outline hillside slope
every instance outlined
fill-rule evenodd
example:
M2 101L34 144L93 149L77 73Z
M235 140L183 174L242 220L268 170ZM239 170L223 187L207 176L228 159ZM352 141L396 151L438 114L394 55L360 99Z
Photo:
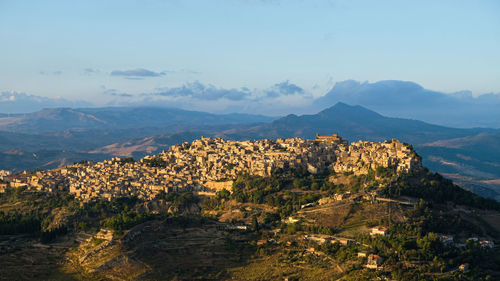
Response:
M351 141L362 139L377 141L396 138L402 141L417 144L446 139L469 136L489 130L483 129L460 129L434 125L416 120L386 117L361 106L353 106L339 102L333 106L318 113L313 115L301 115L303 116L290 115L279 119L267 124L262 124L242 133L262 137L292 137L296 136L306 138L310 138L314 137L316 133L323 134L331 134L331 132L337 132L345 138Z
M82 108L78 109L64 108L43 109L37 112L10 117L0 117L0 131L6 131L28 133L39 133L55 131L74 130L105 129L110 130L151 127L166 127L175 125L190 126L209 126L225 124L244 124L264 122L269 122L275 118L260 115L238 114L231 114L219 115L202 112L190 111L172 108L140 107L109 107L107 108Z
M313 112L325 109L329 105L342 102L364 106L386 115L406 118L417 119L436 124L455 127L485 127L500 128L500 114L498 110L500 103L500 94L486 94L475 97L471 92L466 91L450 94L429 90L416 83L408 81L389 80L372 83L347 80L338 83L325 95L315 100L312 106Z

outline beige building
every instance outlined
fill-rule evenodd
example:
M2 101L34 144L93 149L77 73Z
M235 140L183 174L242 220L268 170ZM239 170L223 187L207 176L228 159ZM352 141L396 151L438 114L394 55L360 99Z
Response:
M99 163L87 162L46 171L40 171L33 175L22 175L23 180L15 178L9 183L13 186L27 186L33 189L51 192L60 191L68 191L83 200L98 198L110 200L117 197L134 196L146 200L154 199L160 192L172 192L187 191L199 194L212 194L223 189L231 191L233 180L242 172L266 177L281 170L294 169L306 170L313 174L327 170L339 172L367 173L371 169L379 167L394 167L399 172L407 172L421 167L420 158L416 155L411 146L394 140L381 143L359 141L350 145L336 134L329 136L318 136L313 140L306 140L299 138L280 139L274 140L236 141L203 137L192 142L171 146L169 150L154 156L147 156L136 162L125 161L117 157Z

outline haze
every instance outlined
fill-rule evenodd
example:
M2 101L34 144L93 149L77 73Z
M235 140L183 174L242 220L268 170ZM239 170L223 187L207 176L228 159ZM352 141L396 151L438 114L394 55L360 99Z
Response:
M5 113L34 111L42 107L128 105L160 105L213 112L242 112L272 115L312 112L308 106L325 94L338 82L350 79L358 81L400 80L415 82L426 88L447 94L470 89L472 97L487 93L498 93L500 88L500 5L498 1L308 1L152 1L0 1L0 54L0 89L3 103L8 103ZM38 102L38 106L17 109L8 101L24 98Z

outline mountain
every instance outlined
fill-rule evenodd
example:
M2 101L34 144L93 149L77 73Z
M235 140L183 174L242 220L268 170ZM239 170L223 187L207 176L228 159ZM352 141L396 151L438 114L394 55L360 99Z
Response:
M72 164L83 160L102 161L109 158L110 154L78 152L63 150L53 150L39 149L34 152L30 151L12 150L4 151L0 152L0 169L7 170L14 170L16 173L27 169L51 169Z
M364 140L381 141L394 138L414 145L416 150L423 158L424 165L434 171L442 173L462 184L466 188L484 196L500 199L500 181L496 182L500 177L500 134L497 130L474 128L476 129L464 129L439 126L416 120L386 117L361 106L351 106L341 102L314 115L290 115L279 119L267 124L262 124L227 136L231 137L264 138L293 137L314 138L315 134L326 135L336 132L344 138L350 141Z
M290 115L274 120L270 117L238 114L222 115L163 108L99 108L73 109L63 108L43 110L35 113L10 117L0 118L0 128L12 131L0 131L0 169L17 170L47 168L85 160L101 160L116 156L140 158L168 149L171 145L193 140L202 136L219 137L236 140L298 137L313 139L316 134L327 135L335 133L350 141L364 140L381 141L394 138L413 144L418 153L423 157L424 164L434 171L446 174L467 188L485 196L497 198L500 193L500 188L494 180L500 179L500 155L498 155L500 139L498 130L477 128L471 129L452 128L409 119L387 117L361 106L353 106L340 102L313 115Z
M419 145L421 151L427 155L432 155L433 159L431 167L449 173L459 173L467 176L486 177L495 177L500 178L500 163L497 162L500 157L500 133L482 133L477 135L431 142Z
M78 109L64 108L58 108L44 109L37 112L10 117L0 117L0 130L13 132L34 133L38 133L69 130L122 129L153 127L164 127L176 125L185 126L209 126L225 124L244 124L264 122L269 122L275 118L260 115L238 114L231 114L219 115L207 113L170 108L140 107L108 107L106 108L82 108Z
M147 155L156 154L163 150L167 150L172 145L173 145L185 142L191 142L196 139L198 139L202 136L215 136L212 133L199 131L186 131L188 132L183 132L166 135L157 135L134 139L123 142L119 142L108 145L89 151L89 153L97 153L111 155L115 156L141 158Z
M0 116L0 169L19 171L27 169L39 169L52 168L83 160L101 160L115 156L133 156L137 158L167 148L171 145L223 130L235 128L245 128L260 122L269 122L275 118L265 116L242 114L229 114L221 115L176 109L147 107L126 108L113 107L109 108L51 108L28 114L6 115ZM156 142L147 138L154 135L165 135L158 138Z
M233 150L219 140L216 145L200 142L184 146L174 157L182 161L163 161L161 157L139 162L128 159L92 163L82 162L67 168L8 176L7 180L26 187L5 188L4 181L0 195L0 276L5 280L426 280L500 280L500 248L496 247L500 240L500 203L478 196L455 185L449 180L418 165L409 173L388 168L372 170L367 169L384 158L378 145L364 149L362 158L341 159L337 168L350 167L351 173L327 168L324 173L309 174L293 168L277 169L271 174L258 175L262 170L255 170L254 163L266 163L270 152L275 158L296 163L322 161L319 153L294 154L298 147L308 150L301 141L289 142L290 148L255 144L260 149L227 155L228 150L241 151L242 144L231 144ZM210 190L183 184L187 178L198 181L202 175L212 177L214 171L225 179L221 182L212 182ZM176 179L175 188L168 188L172 183L171 171L182 171ZM243 165L227 168L230 158L237 159ZM391 149L386 147L386 154L399 155ZM210 166L219 167L205 173ZM313 144L308 151L317 151ZM418 162L418 157L409 155Z
M492 163L500 159L500 133L482 133L477 135L451 139L443 140L422 144L421 147L424 147L430 150L435 149L445 149L451 152L458 154L463 158L469 158L469 162L475 159L480 159ZM500 177L500 171L498 171L499 165L491 165L496 167L496 169L489 169L485 167L482 169L489 171L498 173Z
M69 107L84 107L91 106L91 103L83 101L70 101L63 98L51 98L38 96L34 95L30 95L25 93L20 93L13 91L6 91L0 93L0 112L5 113L5 115L17 114L21 114L38 111L44 108Z
M416 147L420 154L424 156L424 160L427 166L432 170L439 171L463 186L481 195L495 198L500 201L500 168L500 133L482 133L477 135L438 141L422 144Z
M391 80L372 83L348 80L348 81L339 82L327 93L322 97L316 99L311 107L312 112L325 109L325 105L329 105L341 102L365 106L385 115L422 120L431 123L455 127L485 127L500 128L500 112L498 108L500 104L500 94L486 94L475 97L468 90L452 94L447 94L426 89L413 82Z
M0 169L17 171L41 169L58 167L53 163L71 163L83 160L102 160L116 156L131 156L137 159L153 153L157 153L171 145L193 140L202 136L218 136L216 132L246 128L253 124L228 124L215 126L185 126L179 125L158 128L154 127L136 128L132 130L126 129L70 130L32 134L0 131ZM72 159L65 161L56 161L59 159Z
M351 141L355 141L360 139L378 141L395 138L413 144L417 144L440 140L474 135L488 130L484 129L460 129L434 125L422 121L399 118L386 117L361 106L351 106L340 102L335 105L316 114L299 116L295 115L290 115L274 121L268 124L263 124L252 128L245 134L263 137L294 137L313 138L316 133L323 134L329 134L336 132L341 136Z

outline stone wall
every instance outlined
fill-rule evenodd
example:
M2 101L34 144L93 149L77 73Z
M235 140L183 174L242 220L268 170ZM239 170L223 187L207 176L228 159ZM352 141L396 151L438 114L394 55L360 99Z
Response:
M221 182L213 181L209 181L202 185L214 191L220 191L224 189L231 192L232 190L233 182L232 180L230 181L219 181Z

